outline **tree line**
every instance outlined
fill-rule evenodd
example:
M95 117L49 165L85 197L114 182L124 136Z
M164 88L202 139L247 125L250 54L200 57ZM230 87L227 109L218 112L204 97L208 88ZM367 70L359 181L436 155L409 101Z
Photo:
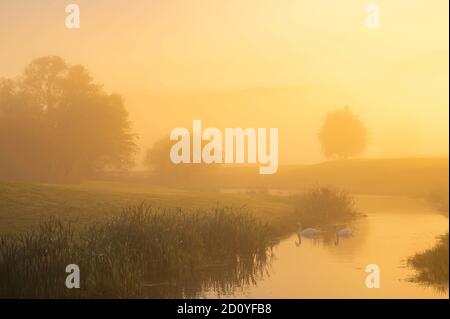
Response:
M0 79L0 179L29 180L55 182L76 182L92 178L97 174L102 172L126 170L133 166L133 158L137 150L137 135L133 133L129 118L121 96L116 94L107 94L100 85L95 83L87 69L80 65L69 65L60 56L46 56L32 61L16 79ZM346 158L361 155L367 144L366 128L362 122L348 107L327 113L318 135L325 158ZM175 165L170 161L169 152L171 144L168 136L156 142L146 153L145 163L154 176L162 182L188 180L203 175L208 179L217 177L218 165Z

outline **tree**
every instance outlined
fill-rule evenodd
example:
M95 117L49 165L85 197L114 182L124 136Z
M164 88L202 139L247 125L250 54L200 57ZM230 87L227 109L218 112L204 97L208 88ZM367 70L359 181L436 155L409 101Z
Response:
M324 123L318 135L319 140L322 146L322 151L327 158L331 158L335 157L340 158L347 158L361 155L365 150L367 143L367 131L362 121L347 107L342 109L327 113L324 119Z
M147 150L146 156L144 162L147 167L152 171L158 174L172 174L176 171L177 167L170 159L170 151L172 144L168 136L159 140L154 143L152 147Z
M202 188L204 187L208 188L217 187L220 164L212 164L198 163L194 164L190 163L185 163L173 164L170 158L170 152L171 148L175 142L170 140L168 136L154 143L152 147L148 149L145 158L144 163L150 170L152 175L158 183L171 184L175 184L179 186L193 186Z
M89 72L81 65L67 65L60 57L50 56L37 59L31 62L16 80L0 80L0 177L14 179L62 181L73 181L91 177L94 173L107 169L126 169L132 165L132 155L136 151L135 136L132 132L127 112L119 95L105 93L100 85L94 84Z

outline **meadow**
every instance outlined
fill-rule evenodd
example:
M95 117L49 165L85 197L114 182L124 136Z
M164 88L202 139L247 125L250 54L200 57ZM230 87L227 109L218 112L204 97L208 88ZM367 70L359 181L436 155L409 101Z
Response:
M160 208L182 208L186 210L202 209L207 210L225 206L231 206L239 208L245 208L248 213L254 215L261 220L272 224L278 228L290 227L286 221L292 212L291 205L285 200L261 194L252 194L244 193L232 194L215 191L206 191L188 190L159 187L140 183L103 181L95 181L80 184L66 185L7 182L0 182L0 233L13 233L27 231L49 217L57 217L62 220L71 222L75 225L86 225L100 218L118 213L127 205L144 202Z
M383 162L362 161L360 174L353 175L339 163L324 164L324 171L317 171L317 164L308 169L296 168L289 177L280 172L281 176L262 183L259 176L247 180L244 174L238 174L239 169L226 173L237 175L232 180L241 182L239 190L231 187L227 190L188 187L159 186L139 175L73 184L52 184L13 182L0 182L0 276L1 284L0 295L4 297L94 297L98 298L161 297L196 297L212 288L218 295L229 293L234 288L252 284L265 275L270 264L272 247L297 230L297 221L305 227L325 228L330 225L346 224L364 215L353 195L356 186L360 184L360 192L370 194L382 192L380 187L376 189L379 172L367 169L367 165L383 166ZM393 179L386 191L387 195L419 197L448 213L448 196L441 181L448 178L448 169L437 159L432 166L433 161L412 161L407 166L416 170L394 169L393 162L384 163L385 180ZM443 254L430 251L411 259L410 265L419 269L428 269L421 278L448 277L441 270L446 261ZM61 269L75 260L83 269L83 290L69 290L60 284L66 275ZM408 179L421 180L422 184L413 188L404 187ZM290 187L295 178L301 177L296 188ZM334 183L321 185L316 182L321 179ZM285 187L275 188L283 177ZM333 174L327 174L330 164L334 167Z
M236 193L193 191L149 187L143 185L112 182L93 182L77 185L48 185L10 182L0 184L1 207L0 262L0 296L10 298L69 298L194 297L211 288L218 294L226 294L237 286L243 287L252 283L266 274L271 255L271 248L282 238L293 232L299 219L303 219L306 225L319 222L311 216L310 204L319 205L334 214L327 217L326 223L351 211L352 207L346 207L347 195L331 188L321 188L302 195L303 202L297 203L291 197L271 195L264 191ZM66 289L62 284L66 275L62 270L66 265L76 263L83 271L83 289ZM345 206L336 206L336 200Z

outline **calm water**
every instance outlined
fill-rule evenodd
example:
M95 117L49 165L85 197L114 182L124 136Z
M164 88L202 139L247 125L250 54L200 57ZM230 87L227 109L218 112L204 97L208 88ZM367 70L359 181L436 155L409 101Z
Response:
M303 238L301 245L296 244L298 238L295 234L279 243L274 249L274 257L265 276L257 280L255 284L234 288L232 292L218 297L268 298L448 298L448 291L443 293L433 288L408 281L414 274L414 270L405 265L405 260L416 253L432 247L436 242L436 237L448 232L448 218L435 211L422 201L412 199L395 197L361 196L358 200L358 208L368 216L361 218L349 226L354 230L354 237L347 239L341 239L337 246L331 240L310 240ZM369 264L378 264L381 272L381 287L377 289L368 289L365 285L366 272L365 267ZM217 292L205 291L203 295L207 297L217 297Z

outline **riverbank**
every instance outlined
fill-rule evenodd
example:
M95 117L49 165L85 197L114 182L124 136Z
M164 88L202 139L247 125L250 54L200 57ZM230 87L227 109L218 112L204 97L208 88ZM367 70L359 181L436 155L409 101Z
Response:
M380 238L373 238L369 251L379 251L384 253L375 257L383 260L393 243L401 238L411 255L416 250L432 246L428 238L415 240L408 231L423 224L419 220L437 215L445 219L428 201L420 197L400 196L359 195L350 197L342 192L330 193L328 189L314 188L309 193L300 191L300 203L297 196L267 192L242 191L236 192L200 191L151 187L137 183L101 182L91 182L76 185L52 185L17 183L0 183L0 221L1 233L10 236L20 234L26 238L37 233L29 232L43 222L55 217L64 227L54 233L64 233L69 222L73 230L86 241L103 243L123 258L112 258L110 271L117 271L127 278L129 296L196 296L204 294L211 288L217 294L237 294L236 290L261 284L271 262L270 248L282 240L280 248L297 228L295 223L301 219L320 228L325 224L339 220L339 227L351 227L355 235L352 239L340 241L334 249L333 240L324 241L324 248L337 253L352 242L345 254L360 254L367 238L372 238L372 232L365 226L370 219L379 230L376 235L388 238L385 247L380 247ZM144 228L154 223L139 222L118 237L116 230L130 224L126 218L116 219L124 208L137 203L145 203L145 207L168 212L166 225L170 226L173 220L180 227L162 237L137 236L139 242L148 243L161 238L161 254L128 255L129 243L122 246L143 224ZM322 209L322 213L329 209L331 213L335 207L352 207L351 211L369 215L370 218L343 219L341 213L347 210L337 210L333 220L304 219L296 203L306 204L308 215ZM162 262L149 281L136 276L146 267L153 256L160 256L156 259L172 263L172 270L180 267L182 275L180 280L173 283L164 275L167 263ZM398 248L387 261L389 265L387 277L398 281L397 269L405 257L403 248ZM254 239L246 254L254 258L238 258L237 247ZM118 288L102 284L109 296L122 297L127 294ZM83 244L76 250L78 255L91 251L100 256L106 255L101 250L88 248ZM197 251L209 252L220 251L228 247L234 247L225 254L211 259L209 253L197 255ZM215 219L217 210L230 210L231 214L222 219ZM171 241L189 229L194 230L186 239ZM299 248L284 255L283 261L290 262ZM99 239L85 230L94 228L104 235ZM54 266L47 265L61 276L62 264ZM322 267L334 267L341 261L330 259L330 264ZM29 261L40 254L21 254ZM224 228L210 227L213 220L218 221ZM22 243L16 240L14 251L21 251ZM12 258L8 264L20 265L21 261ZM264 251L263 258L256 258L255 251ZM307 259L300 258L295 273ZM176 253L169 258L164 257L167 250ZM92 271L95 279L102 280L102 275ZM315 253L310 256L315 262L321 259ZM308 239L301 242L301 249L308 246ZM120 263L119 260L135 260L136 263ZM436 225L440 230L445 223L440 220ZM164 227L155 232L151 231L153 235L164 232ZM49 228L45 226L41 237L48 233ZM201 211L200 219L190 218ZM93 259L84 255L82 263ZM347 275L353 278L357 272L353 270ZM262 237L260 229L268 229ZM94 289L93 295L103 295ZM297 244L293 242L288 244L296 248ZM316 271L305 269L311 275ZM199 229L190 225L203 225ZM182 246L191 243L187 250ZM395 216L385 221L387 215ZM33 264L38 265L42 263L34 260ZM140 284L147 292L142 293ZM199 235L208 231L210 235ZM341 268L344 273L349 269ZM89 264L82 267L89 269Z
M0 298L153 298L196 297L205 290L213 288L218 291L229 292L231 287L248 283L264 271L270 255L269 250L273 244L271 228L244 212L230 208L217 208L212 211L187 212L182 210L161 209L143 204L127 206L120 214L91 224L87 227L75 229L69 223L53 218L41 223L39 227L20 235L0 235ZM69 265L75 266L79 273L74 281L79 289L67 289L66 274L63 270Z
M30 183L0 182L0 233L15 233L29 230L50 217L57 217L64 221L72 222L76 226L87 225L101 218L119 213L127 205L144 202L155 207L172 209L181 208L188 211L200 209L207 211L220 207L228 207L245 208L246 212L254 216L263 222L269 223L281 233L285 232L293 223L290 219L292 208L289 202L285 199L264 194L228 194L216 191L185 190L170 188L150 186L136 183L94 181L81 184L67 185L54 185Z

